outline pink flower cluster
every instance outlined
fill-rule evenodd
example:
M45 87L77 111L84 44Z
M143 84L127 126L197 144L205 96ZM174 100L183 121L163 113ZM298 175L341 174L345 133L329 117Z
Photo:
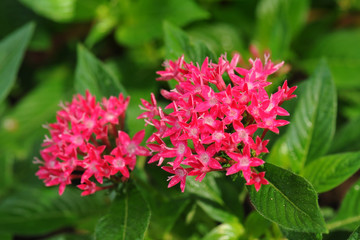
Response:
M265 172L258 172L255 168L265 163L260 157L264 153L268 153L266 146L270 140L263 139L268 130L279 134L278 128L289 123L285 120L277 119L277 116L288 116L289 114L286 110L280 107L283 102L296 96L292 94L297 87L288 88L287 81L270 97L264 88L272 83L267 81L268 76L274 73L282 66L284 62L274 65L269 59L269 55L265 55L264 65L260 59L249 60L252 67L248 69L237 67L241 55L235 54L230 62L226 60L226 56L220 56L218 63L212 63L206 58L202 65L184 62L184 55L177 60L165 62L166 70L157 72L160 76L157 80L169 81L174 78L178 83L172 91L161 90L161 95L172 102L164 108L158 107L155 97L151 94L151 103L142 99L143 106L139 106L145 111L138 118L144 118L146 123L154 126L156 130L147 141L153 155L148 163L158 162L161 166L167 158L166 165L161 168L172 174L169 178L169 188L180 182L180 189L184 191L187 176L196 176L196 180L201 181L207 173L214 171L226 171L226 175L242 173L248 185L254 185L258 192L262 184L268 184L268 181L264 178Z
M60 196L64 192L66 185L71 184L73 179L79 179L81 184L77 187L83 190L82 195L89 195L99 190L112 187L114 184L126 181L130 175L129 171L134 169L137 155L147 156L151 153L146 148L139 146L144 137L144 130L137 132L132 140L123 130L124 126L125 114L129 101L129 97L125 99L121 93L118 97L103 98L101 103L96 102L96 98L87 91L85 97L79 94L73 97L72 103L62 104L62 110L58 111L56 116L57 122L49 124L47 127L50 133L50 137L46 136L43 145L44 149L40 151L42 160L36 158L35 162L41 164L39 169L36 174L39 178L44 180L46 186L59 185L59 192ZM104 184L104 178L109 179L108 184L99 187L95 180L100 184Z

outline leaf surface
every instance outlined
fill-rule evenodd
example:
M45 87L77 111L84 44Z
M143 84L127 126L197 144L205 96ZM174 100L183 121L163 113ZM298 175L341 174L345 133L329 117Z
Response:
M303 178L289 171L268 163L264 165L266 173L265 178L269 181L269 185L263 185L258 193L253 186L248 186L251 201L258 212L266 218L278 224L283 228L295 231L308 232L326 232L327 230L317 202L317 194L313 187Z

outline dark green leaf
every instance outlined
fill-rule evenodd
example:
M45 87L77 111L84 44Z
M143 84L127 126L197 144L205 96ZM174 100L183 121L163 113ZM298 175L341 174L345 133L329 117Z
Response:
M360 152L356 152L352 153L344 153L322 157L314 161L305 167L302 174L306 179L310 181L318 193L325 192L334 188L342 183L351 176L359 170L360 166Z
M27 46L30 40L34 30L35 25L33 23L29 23L24 26L5 38L0 41L0 102L2 102L8 94L12 87L15 81L17 73L24 55Z
M343 30L331 33L325 36L314 44L313 48L308 51L305 62L305 67L308 71L312 71L318 61L321 57L326 57L330 69L333 75L336 85L340 88L345 88L360 87L360 82L358 78L360 71L360 49L356 47L359 41L360 43L360 32L359 28L354 30ZM342 47L338 47L340 43Z
M132 240L143 239L144 235L149 223L150 217L150 210L147 205L145 201L138 190L134 188L134 189L124 195L117 197L113 203L108 214L99 220L95 230L95 235L96 239L101 240Z
M280 147L284 153L289 153L290 162L292 166L293 171L298 172L315 159L322 156L328 151L335 131L336 113L336 90L330 73L325 62L323 60L317 67L312 77L308 80L302 95L301 95L289 127L283 142L283 146Z
M185 60L190 61L202 63L206 59L204 58L208 57L215 60L215 56L206 46L206 45L200 42L192 43L186 33L182 31L182 30L167 22L165 22L164 25L165 42L166 54L166 59L177 60L181 55L185 55Z
M202 9L192 0L185 0L181 1L181 7L177 0L170 0L166 1L156 0L140 0L129 4L127 0L120 6L124 15L124 19L122 23L118 28L116 32L116 38L120 43L132 46L136 46L144 43L154 38L161 36L162 21L168 21L178 26L183 26L196 20L207 18L209 15L206 11Z
M281 230L285 236L288 240L322 240L322 234L320 233L308 233L300 232L290 231L285 229L281 229Z
M65 192L62 196L59 196L57 189L42 189L41 191L38 189L23 189L9 197L4 199L0 204L0 232L5 232L15 234L44 234L79 222L83 218L100 213L99 212L103 208L101 195L94 196L82 197L80 195L80 191L67 188Z
M360 180L358 180L351 188L346 195L342 202L339 210L335 217L329 222L327 226L329 230L340 229L352 231L359 226L360 222Z
M360 240L360 226L358 227L357 228L351 235L348 239L349 240Z
M296 35L305 23L307 16L309 5L309 0L261 0L258 5L256 11L257 19L256 40L261 44L262 48L266 48L270 49L275 59L285 57L290 46L291 41Z
M360 141L357 140L360 139L360 128L357 126L360 126L360 117L357 118L351 121L344 126L338 131L337 131L333 140L333 142L329 150L333 153L337 152L352 151L360 150Z
M269 228L272 224L272 223L262 216L256 211L252 211L247 217L245 223L244 227L245 227L247 235L252 237L257 238L261 237Z
M253 186L248 186L251 201L258 212L266 218L278 224L282 227L290 230L306 232L326 232L325 223L320 211L317 201L317 193L309 183L303 178L289 171L271 164L265 164L265 169L266 173L265 178L269 181L269 185L263 185L258 193Z
M96 96L99 101L102 97L117 96L121 93L126 94L125 90L120 83L118 79L107 70L103 63L96 59L97 58L84 47L78 44L77 53L78 58L75 76L75 89L80 93L84 94L87 89L90 93Z

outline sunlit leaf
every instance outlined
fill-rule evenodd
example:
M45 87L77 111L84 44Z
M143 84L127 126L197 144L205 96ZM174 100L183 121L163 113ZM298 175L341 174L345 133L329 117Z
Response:
M334 188L342 183L360 169L360 152L355 152L353 153L344 153L326 156L321 158L317 159L305 167L302 174L306 179L310 181L318 193L325 192Z

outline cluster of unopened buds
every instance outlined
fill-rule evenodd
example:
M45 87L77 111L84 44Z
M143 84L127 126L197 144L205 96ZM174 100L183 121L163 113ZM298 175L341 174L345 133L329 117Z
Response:
M156 80L165 81L175 79L177 83L176 88L170 91L162 90L161 95L172 102L164 108L157 106L155 96L151 93L151 102L142 99L144 113L138 117L145 119L146 124L152 125L157 129L147 141L153 155L148 163L158 162L162 169L172 174L169 178L168 188L180 183L180 188L184 192L187 176L196 176L195 180L202 181L206 174L213 171L226 171L226 175L241 173L248 185L254 185L257 191L268 182L264 177L266 172L259 172L256 167L263 165L262 154L269 152L266 146L269 141L264 138L269 130L275 133L279 133L278 127L286 125L288 121L276 117L290 115L286 110L280 107L284 101L296 97L292 94L297 87L288 88L287 81L270 97L264 88L272 83L267 80L268 76L274 73L282 66L284 62L274 65L266 53L264 64L258 57L254 60L250 59L251 69L237 67L241 55L235 54L231 61L227 61L226 56L221 56L216 64L206 58L201 65L184 62L184 55L177 60L165 62L165 70L156 72L161 76Z
M121 93L118 97L103 98L101 103L97 102L94 96L87 92L85 97L79 94L73 97L72 103L61 104L62 110L58 111L56 116L57 122L46 125L50 133L50 137L46 137L43 143L44 149L40 152L42 160L36 158L35 162L41 165L36 174L39 178L44 180L46 186L59 185L59 192L60 196L64 192L66 185L70 184L74 181L80 181L78 188L83 190L82 195L92 194L96 191L112 187L119 183L127 181L130 175L130 171L134 169L137 155L147 156L151 153L146 148L139 145L144 137L144 130L136 133L132 139L123 131L125 118L125 114L129 101L129 97L125 99Z

